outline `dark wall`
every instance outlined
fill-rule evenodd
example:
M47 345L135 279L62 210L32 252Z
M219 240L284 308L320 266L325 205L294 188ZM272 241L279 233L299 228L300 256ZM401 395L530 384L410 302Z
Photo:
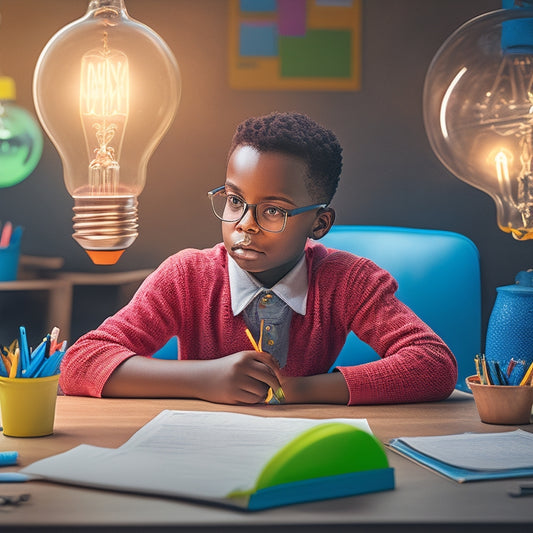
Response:
M115 267L95 267L72 237L72 200L63 186L61 162L51 143L46 139L43 157L34 173L18 186L0 190L0 219L9 219L26 227L22 250L28 254L64 256L67 270L88 271L109 271L153 267L170 254L185 247L205 247L219 241L219 225L210 212L205 191L223 183L227 148L236 124L247 117L276 110L295 110L306 113L335 131L344 147L344 170L335 203L338 223L410 226L458 231L473 240L481 252L485 327L494 301L496 286L511 284L517 271L533 266L533 242L518 243L497 228L494 203L487 195L453 177L439 162L427 142L422 119L422 92L425 73L435 52L454 29L473 16L499 8L500 0L367 0L363 2L362 47L362 89L356 92L239 91L230 89L227 80L228 2L224 0L126 0L130 15L153 28L163 37L177 56L183 79L182 99L174 124L151 159L146 187L140 198L140 235ZM32 110L31 81L38 55L49 38L65 24L85 14L87 0L0 0L0 69L17 80L19 104ZM82 330L95 326L89 320L76 326Z

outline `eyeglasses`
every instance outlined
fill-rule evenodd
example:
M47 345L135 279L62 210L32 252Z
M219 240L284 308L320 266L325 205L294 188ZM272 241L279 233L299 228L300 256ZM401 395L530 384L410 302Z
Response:
M287 218L293 216L315 209L325 208L328 204L316 204L289 210L280 207L269 202L262 202L258 204L249 204L235 194L227 194L223 185L208 192L214 214L223 222L231 222L235 223L241 220L247 212L249 208L254 208L254 218L259 227L265 231L276 233L282 232L285 228L287 222Z

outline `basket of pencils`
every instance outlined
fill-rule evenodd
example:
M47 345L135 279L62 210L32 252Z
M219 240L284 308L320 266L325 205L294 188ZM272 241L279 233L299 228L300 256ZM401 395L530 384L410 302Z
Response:
M533 363L528 365L523 361L515 361L512 357L505 369L500 368L499 363L486 360L485 355L477 355L475 361L477 374L466 379L467 385L472 392L481 421L490 424L512 425L529 424L530 422L533 404Z

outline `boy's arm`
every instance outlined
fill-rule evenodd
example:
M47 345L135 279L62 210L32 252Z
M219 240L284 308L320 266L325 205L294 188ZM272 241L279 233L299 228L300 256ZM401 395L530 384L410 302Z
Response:
M118 366L107 379L102 391L102 396L109 397L196 398L218 403L237 404L251 404L263 402L270 387L276 390L280 387L279 370L275 361L270 354L264 352L244 351L220 358L211 360L186 360L180 361L148 358L140 356L131 357Z
M339 366L333 378L317 376L317 384L322 385L320 378L328 385L332 379L342 379L344 383L338 387L348 391L347 404L352 405L437 401L445 399L453 391L457 378L457 364L453 355L442 339L409 308L396 297L397 283L391 275L368 260L358 260L346 271L340 269L335 288L337 298L335 310L348 319L349 328L364 342L373 348L380 358L360 365L355 359L351 366ZM329 391L329 386L322 392L316 389L314 379L304 392L314 391L320 398Z
M314 403L347 404L349 400L349 391L344 376L339 372L335 371L330 373L301 377L283 377L281 383L287 403Z

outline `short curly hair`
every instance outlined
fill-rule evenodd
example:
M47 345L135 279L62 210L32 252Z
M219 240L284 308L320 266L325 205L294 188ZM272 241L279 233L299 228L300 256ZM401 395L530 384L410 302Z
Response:
M275 112L264 116L248 118L237 126L229 151L228 158L238 146L243 145L251 146L260 152L279 152L300 157L306 162L308 169L306 184L307 189L311 197L318 203L330 203L336 191L342 168L342 148L337 138L333 132L317 123L304 114L292 112Z

